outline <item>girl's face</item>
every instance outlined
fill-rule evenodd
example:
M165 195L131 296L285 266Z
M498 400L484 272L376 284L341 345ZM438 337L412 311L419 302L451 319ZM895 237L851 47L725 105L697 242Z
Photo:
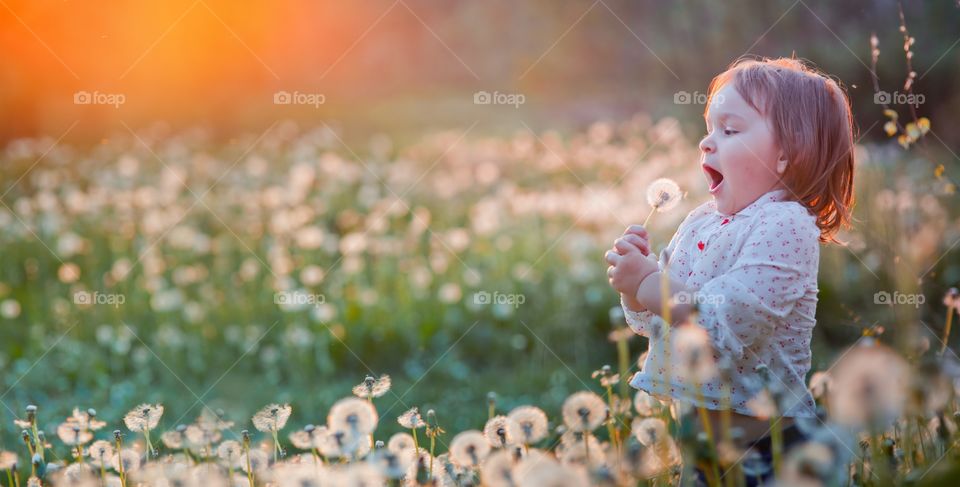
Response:
M709 185L710 192L715 198L718 211L726 215L734 214L753 202L760 196L772 190L785 187L779 180L786 167L786 162L776 142L772 131L765 117L749 105L737 91L732 83L728 83L715 94L711 101L706 122L707 134L699 144L702 153L701 164Z

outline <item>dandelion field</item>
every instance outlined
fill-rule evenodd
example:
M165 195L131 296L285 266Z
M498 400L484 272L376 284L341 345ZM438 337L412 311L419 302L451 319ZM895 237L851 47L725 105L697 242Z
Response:
M676 475L681 448L697 448L696 439L670 438L663 420L669 410L645 393L625 392L619 364L632 373L646 344L626 327L595 258L624 220L640 221L649 215L640 186L668 173L684 188L698 188L699 173L685 165L696 149L673 121L637 116L623 123L597 123L581 134L519 133L512 137L459 140L454 132L435 134L408 148L394 147L384 138L373 139L361 155L328 126L306 131L289 122L217 154L201 133L140 132L88 150L57 147L13 189L13 206L5 212L3 328L7 412L18 420L3 425L4 444L17 455L19 475L29 474L22 430L34 455L48 441L39 468L64 481L121 482L120 456L132 483L176 471L197 481L268 482L361 482L363 476L412 480L409 471L448 482L498 484L484 468L510 470L510 479L526 464L534 486L549 474L568 482L668 481ZM819 314L853 342L861 334L889 337L913 347L906 357L881 344L819 350L817 371L833 365L825 357L845 357L852 370L812 376L823 405L848 424L863 426L868 403L884 405L876 414L896 415L909 405L924 411L872 443L831 422L809 424L824 440L784 466L840 474L836 465L864 452L862 445L890 450L892 466L906 479L944 453L953 455L955 355L938 353L943 320L945 305L933 301L924 307L884 306L867 315L831 319L845 310L820 307ZM949 183L929 177L925 196L871 189L871 183L890 185L887 164L902 168L902 150L862 145L862 207L884 212L894 200L916 225L941 225L938 190L948 199ZM824 302L864 299L848 291L864 273L823 273ZM882 259L876 253L855 254L860 248L826 250L823 265L854 269ZM8 147L6 170L22 170L44 143L25 139ZM679 209L651 220L660 245L697 196L687 193ZM336 441L335 411L358 407L364 426ZM884 334L871 320L903 320L909 314L933 324ZM254 413L271 399L287 403L272 429L259 424ZM148 428L122 421L122 413L140 400L150 401ZM858 389L858 381L876 381L878 400L829 394ZM423 460L435 459L446 471L416 463L410 432L419 429ZM927 262L945 240L914 254L903 262ZM380 387L375 403L346 399L355 386L361 398ZM855 483L872 474L866 461L850 474ZM938 286L940 274L955 272L946 261L927 285ZM883 238L879 226L852 239ZM888 443L914 437L912 451ZM460 443L477 448L473 454L453 454ZM514 297L514 302L483 298L483 292ZM635 208L634 214L615 215L610 206ZM730 475L743 475L741 452ZM577 411L587 411L588 426L579 425ZM896 274L896 269L879 266L869 272ZM649 163L630 169L630 161L643 157ZM27 404L40 404L39 413L24 412ZM902 169L901 178L922 177Z
M960 206L957 202L956 59L953 6L900 4L845 7L812 1L658 6L612 0L558 6L550 2L489 2L442 7L416 0L350 6L280 1L275 9L198 0L181 11L79 12L71 5L0 3L13 76L0 78L0 104L23 115L0 125L0 486L475 486L693 485L697 466L710 486L741 486L768 472L757 451L741 445L743 430L705 427L706 412L630 388L649 344L629 328L605 273L604 253L627 225L644 223L655 251L663 249L687 213L710 198L699 164L705 82L745 49L777 56L799 51L846 81L858 119L855 223L822 249L810 385L819 416L794 422L810 440L784 452L782 412L796 400L761 366L762 391L749 403L754 415L769 420L776 485L833 486L955 485L960 476L960 341L956 334L960 296ZM672 363L700 384L729 373L729 362L715 358L705 332L684 326L676 330ZM86 43L112 54L97 62L73 46ZM63 28L62 17L77 16L83 29ZM145 19L111 26L112 17ZM296 54L318 45L309 61Z

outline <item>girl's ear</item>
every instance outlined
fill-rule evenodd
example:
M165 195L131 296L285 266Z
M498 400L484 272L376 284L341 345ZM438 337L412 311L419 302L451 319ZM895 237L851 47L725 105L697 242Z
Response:
M788 163L788 162L785 156L781 153L780 157L777 162L777 172L779 175L783 175L787 167Z

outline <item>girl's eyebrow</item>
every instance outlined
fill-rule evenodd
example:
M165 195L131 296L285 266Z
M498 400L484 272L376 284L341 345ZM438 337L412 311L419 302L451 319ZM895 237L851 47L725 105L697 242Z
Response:
M717 121L721 123L729 119L733 119L737 121L744 121L743 117L741 117L731 112L717 112L720 113L716 117ZM708 126L710 125L710 118L706 114L704 117L705 121Z

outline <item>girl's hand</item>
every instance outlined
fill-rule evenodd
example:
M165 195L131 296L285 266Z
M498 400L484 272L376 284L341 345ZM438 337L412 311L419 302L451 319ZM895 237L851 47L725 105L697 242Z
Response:
M611 287L619 292L631 297L636 297L639 286L643 279L659 269L658 263L653 257L648 255L648 248L645 254L640 245L647 245L644 238L642 242L634 243L640 237L634 234L618 238L615 242L614 248L609 250L605 254L605 260L610 265L607 270L608 280Z
M625 241L633 244L640 250L643 255L649 255L650 248L648 238L648 234L645 228L641 225L635 225L628 226L622 237L614 242L616 249L616 245L621 239ZM617 252L622 254L624 252Z

